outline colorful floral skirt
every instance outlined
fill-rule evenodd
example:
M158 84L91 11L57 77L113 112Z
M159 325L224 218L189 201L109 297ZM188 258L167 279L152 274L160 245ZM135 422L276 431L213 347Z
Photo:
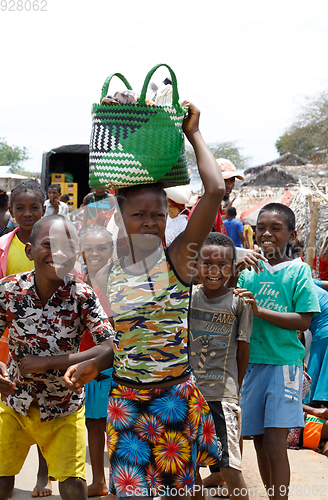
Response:
M159 496L183 494L195 485L196 466L213 465L218 458L217 442L214 422L207 403L197 387L193 375L188 381L165 389L133 389L113 382L108 404L107 423L107 441L110 466L109 491L121 497L130 496Z

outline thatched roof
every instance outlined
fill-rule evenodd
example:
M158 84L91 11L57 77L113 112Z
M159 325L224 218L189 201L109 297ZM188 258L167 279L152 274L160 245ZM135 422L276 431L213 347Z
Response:
M298 156L298 155L290 153L285 153L285 154L281 156L276 159L260 165L255 167L250 168L244 171L245 174L256 174L260 172L266 167L270 167L274 165L287 166L292 166L303 165L307 164L307 161Z
M276 166L267 167L261 171L258 175L247 176L241 186L267 186L284 187L288 184L297 184L299 177L290 173L288 170L275 165Z
M315 202L319 204L319 214L317 234L317 243L320 256L328 256L328 202L327 185L321 187L312 182L312 186L305 186L301 183L299 183L289 207L294 211L296 219L296 227L298 238L303 241L306 240L311 222L311 216L308 203L308 197L311 196Z

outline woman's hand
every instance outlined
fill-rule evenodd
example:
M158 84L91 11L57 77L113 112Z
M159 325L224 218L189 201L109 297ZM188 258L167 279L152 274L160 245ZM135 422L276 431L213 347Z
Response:
M200 112L198 108L194 105L188 101L184 101L181 106L187 107L189 108L183 122L183 130L187 137L190 143L191 141L192 144L192 138L195 133L199 131L199 124Z

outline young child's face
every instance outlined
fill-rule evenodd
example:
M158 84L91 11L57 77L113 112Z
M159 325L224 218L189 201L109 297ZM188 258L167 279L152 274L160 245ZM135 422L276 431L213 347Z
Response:
M47 279L52 281L61 280L73 269L76 260L77 252L78 239L76 231L72 225L60 220L55 220L43 224L38 233L34 245L30 247L32 252L27 251L30 258L34 259L35 268L35 272L42 274L43 279Z
M279 258L283 259L285 255L287 243L293 241L296 235L296 231L290 231L288 227L288 223L283 215L276 212L264 211L258 218L255 235L257 242L264 254L269 260L273 258L275 259Z
M109 259L111 256L113 247L112 243L105 234L93 232L85 236L82 243L81 247L81 251L84 262L86 264L88 271L94 274L107 264Z
M122 209L122 216L126 231L132 245L144 250L152 250L159 246L161 240L164 235L166 226L166 218L167 214L166 201L160 194L154 191L142 190L140 192L130 193L128 197L124 202Z
M227 247L216 245L204 245L201 250L197 260L198 281L202 284L205 290L207 289L213 291L218 290L223 286L233 271L233 256L231 247Z
M27 231L31 231L35 223L42 217L44 212L43 201L38 193L31 191L20 191L15 194L11 202L10 211L11 214L15 219L19 227Z

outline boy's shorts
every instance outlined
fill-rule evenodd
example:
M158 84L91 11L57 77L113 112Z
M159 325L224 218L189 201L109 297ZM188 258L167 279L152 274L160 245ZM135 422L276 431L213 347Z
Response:
M210 472L216 472L220 470L220 467L231 467L240 471L242 470L242 462L239 441L241 433L241 413L239 405L231 403L216 401L208 401L209 406L215 423L219 453L220 457L216 464L210 467Z
M113 369L112 368L100 372L96 378L85 385L85 418L93 419L97 419L106 418L107 416L108 395L110 391L112 383L112 373Z
M33 401L28 411L28 415L24 416L8 407L0 400L0 476L15 476L20 472L28 454L31 445L38 444L48 465L48 473L50 478L62 482L71 476L86 479L85 470L86 438L84 412L84 407L72 414L41 423L39 408L37 402Z
M265 428L285 428L304 427L304 423L302 407L302 368L294 365L270 365L250 363L247 368L241 393L242 428L241 432L243 436L257 435L263 434Z
M307 413L305 420L305 427L303 433L303 447L311 449L315 451L318 448L321 438L322 429L326 419L321 419Z

